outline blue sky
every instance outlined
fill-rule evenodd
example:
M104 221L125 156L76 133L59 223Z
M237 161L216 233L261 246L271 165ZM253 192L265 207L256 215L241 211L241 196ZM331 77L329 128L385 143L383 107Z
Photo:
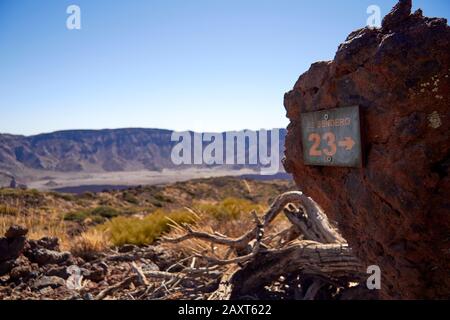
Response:
M309 1L295 0L114 0L0 0L0 132L26 135L65 129L90 129L132 127L148 127L180 130L215 131L284 127L288 124L283 106L283 94L292 88L299 75L308 69L314 61L332 59L337 47L351 31L364 26L368 16L365 9L372 4L380 6L383 17L392 7L397 0L350 0L342 1L320 0ZM423 9L425 15L450 18L450 0L415 0L414 7ZM67 30L66 25L66 7L75 3L81 7L81 30Z

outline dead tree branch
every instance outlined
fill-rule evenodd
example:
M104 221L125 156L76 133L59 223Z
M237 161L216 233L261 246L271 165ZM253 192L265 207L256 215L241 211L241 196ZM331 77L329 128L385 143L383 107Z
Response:
M185 226L186 234L178 238L164 238L164 241L175 243L191 239L200 239L205 241L230 247L234 252L236 256L232 258L220 259L202 253L195 256L206 261L211 266L221 266L232 265L223 274L217 290L208 299L226 299L250 296L266 285L286 274L300 274L305 278L312 277L316 279L307 288L304 299L314 299L325 284L329 284L346 286L349 281L359 282L363 273L361 264L353 255L345 240L330 222L324 212L315 201L300 192L288 192L277 197L264 215L263 221L253 212L256 226L238 238L230 238L217 233L211 234L193 230L190 226ZM293 226L280 232L273 236L264 238L264 231L280 213L284 214ZM285 237L285 242L283 247L270 248L264 241L271 240L276 237ZM251 246L250 254L243 250Z

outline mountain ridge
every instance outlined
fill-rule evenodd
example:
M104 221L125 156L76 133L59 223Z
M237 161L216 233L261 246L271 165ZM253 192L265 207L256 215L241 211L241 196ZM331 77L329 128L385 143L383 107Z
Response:
M72 172L117 172L143 170L158 171L178 168L171 162L171 153L173 146L179 142L170 141L173 130L152 128L119 128L117 129L84 129L64 130L27 136L10 134L0 134L0 171L5 175L10 175L19 177L25 175L27 171ZM282 156L286 130L274 128L280 131L280 156ZM251 166L242 165L233 165L229 168L234 169ZM229 132L241 132L239 131L226 131L218 133L224 135ZM247 144L244 152L249 153ZM259 132L259 130L247 130L253 132ZM252 165L255 169L259 166ZM193 133L196 131L184 131ZM189 167L187 164L181 167Z

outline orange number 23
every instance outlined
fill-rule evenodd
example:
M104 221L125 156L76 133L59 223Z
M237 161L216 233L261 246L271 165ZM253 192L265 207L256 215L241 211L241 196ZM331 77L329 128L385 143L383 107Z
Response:
M317 157L322 156L322 152L323 153L328 156L333 156L335 155L337 150L336 139L335 135L331 132L326 132L328 133L324 133L322 137L319 134L315 133L311 133L308 138L309 141L313 143L309 151L309 155L315 157ZM328 147L321 150L319 148L321 143L321 139L325 140L327 144Z

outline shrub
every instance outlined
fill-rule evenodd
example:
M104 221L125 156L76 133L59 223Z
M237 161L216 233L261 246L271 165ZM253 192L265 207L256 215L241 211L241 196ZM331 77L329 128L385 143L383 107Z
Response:
M160 201L153 199L151 199L150 202L153 206L160 208L164 207L163 206L163 205Z
M3 199L10 198L8 199L30 200L34 200L38 201L43 199L44 198L44 194L39 192L35 189L19 189L3 188L1 189L0 190L0 195Z
M75 201L76 199L76 197L72 194L64 193L54 192L50 192L50 194L57 198L70 202L71 201Z
M90 229L79 236L73 239L70 246L70 251L75 255L86 259L91 257L97 253L104 251L108 248L109 244L108 240L105 234L99 230L94 229Z
M32 239L39 239L45 236L55 237L59 238L61 247L64 251L69 243L68 239L66 227L59 210L47 210L43 211L39 210L32 210L30 211L26 211L26 214L19 214L14 216L4 215L0 215L0 236L2 236L11 225L19 225L27 228L28 230L27 238Z
M96 197L94 193L87 191L85 192L81 195L82 198L89 199L95 199Z
M124 201L128 202L132 204L138 205L139 204L139 200L132 194L128 192L125 192L123 195L123 197Z
M19 210L17 208L9 206L10 205L2 204L4 205L0 205L0 215L16 216L19 212Z
M114 245L118 246L126 244L133 244L138 245L151 244L164 233L170 230L173 223L174 222L178 224L187 223L191 223L195 221L194 215L186 210L176 210L169 213L163 210L158 209L153 213L147 216L142 219L134 217L117 217L100 226L100 230L107 231L111 241Z
M68 221L72 221L81 222L88 218L90 214L90 212L86 210L82 210L78 211L70 212L66 214L65 213L64 220Z
M168 197L167 197L161 193L156 193L154 196L155 199L160 202L163 203L163 202L172 203L172 199L171 199Z
M116 217L121 214L120 213L119 211L111 207L107 206L101 206L96 208L91 211L91 215L104 217L105 218L112 218Z
M67 213L64 217L64 220L71 221L82 222L89 218L95 223L101 223L105 221L105 219L110 219L116 217L120 215L119 211L111 207L105 206L101 206L93 209L81 210Z
M198 204L195 206L196 210L204 214L213 218L218 221L226 221L239 219L241 216L241 214L247 214L254 210L258 211L262 211L263 209L262 205L255 204L247 200L234 198L228 198L219 203L208 203Z
M134 244L138 245L151 244L156 240L164 233L169 232L174 224L193 223L199 222L199 217L185 209L174 210L169 212L162 209L161 208L143 218L119 216L99 226L100 230L107 232L112 243L117 246L128 244ZM246 214L246 218L249 218L249 213L254 210L261 211L265 208L260 205L254 204L247 200L232 198L228 198L223 201L218 203L197 203L194 209L201 214L202 224L208 225L212 222L225 225L224 222L231 222L236 221Z

